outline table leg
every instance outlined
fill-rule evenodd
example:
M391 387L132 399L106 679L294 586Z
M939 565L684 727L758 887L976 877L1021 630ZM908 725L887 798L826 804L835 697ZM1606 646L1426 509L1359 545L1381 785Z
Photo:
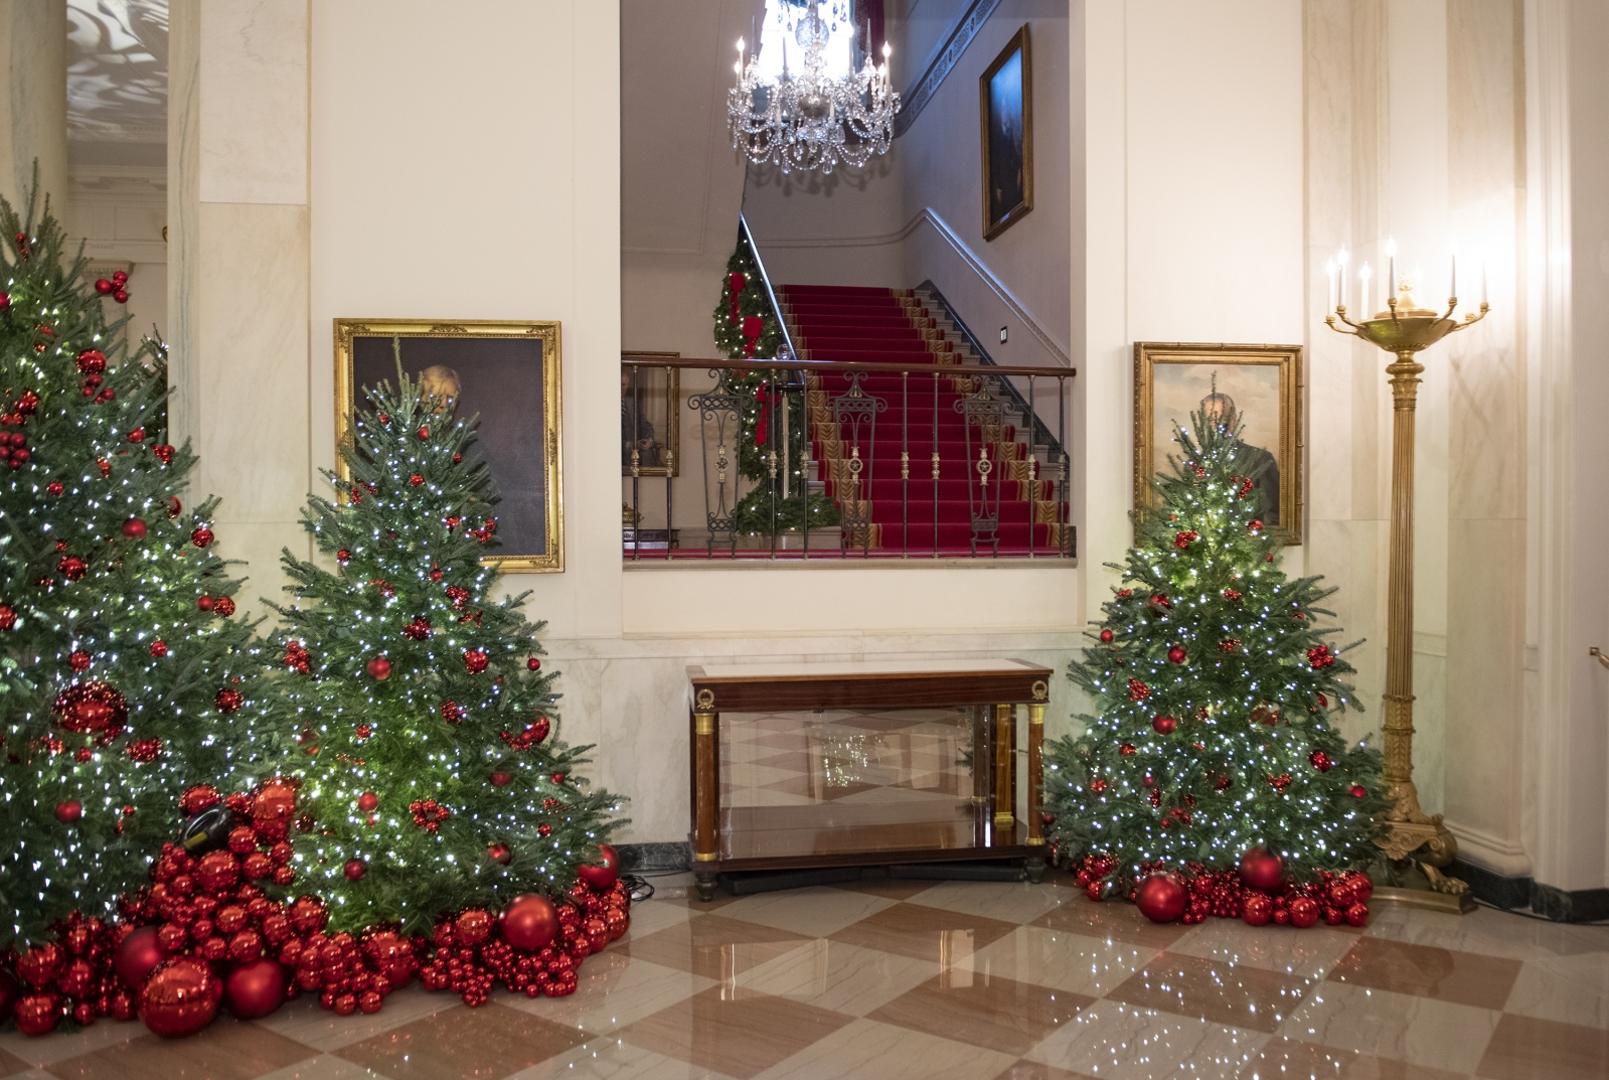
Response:
M695 710L693 714L694 764L694 848L693 852L695 885L700 899L708 901L715 897L716 875L713 865L718 858L717 814L719 789L718 746L718 714L713 710Z
M1003 828L1015 828L1015 757L1014 706L1010 704L996 704L995 709L995 750L994 757L995 781L994 825L997 831Z
M1043 774L1043 738L1046 707L1044 703L1031 703L1028 707L1027 816L1027 844L1036 850L1026 861L1025 868L1030 881L1038 883L1043 880L1046 864L1044 849L1045 843L1041 813Z

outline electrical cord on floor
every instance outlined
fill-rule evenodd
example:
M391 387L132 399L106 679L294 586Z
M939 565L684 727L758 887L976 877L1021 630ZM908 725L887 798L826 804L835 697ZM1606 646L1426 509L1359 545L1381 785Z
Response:
M638 903L652 898L655 893L655 887L642 875L633 873L620 875L620 880L626 885L632 903ZM668 876L663 874L653 876Z
M1504 907L1476 897L1475 902L1478 906L1522 918L1550 923L1555 925L1566 926L1602 927L1609 926L1609 920L1601 920L1578 922L1565 922L1549 918L1531 911L1514 908Z

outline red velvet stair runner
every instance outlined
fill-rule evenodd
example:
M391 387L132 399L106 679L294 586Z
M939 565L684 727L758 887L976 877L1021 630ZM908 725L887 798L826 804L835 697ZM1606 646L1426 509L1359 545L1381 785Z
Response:
M863 420L857 446L852 422L832 423L832 402L851 390L849 375L825 371L811 376L812 456L821 463L829 494L843 511L856 488L850 481L849 463L857 448L862 464L859 498L868 500L872 550L884 554L901 552L948 555L971 554L973 535L969 484L976 495L980 448L985 447L998 476L999 551L1004 554L1056 551L1059 531L1054 485L1048 477L1029 481L1027 436L1007 424L993 441L975 424L968 439L965 417L956 409L965 389L956 377L941 374L944 367L977 360L935 311L912 291L839 286L787 285L777 290L801 358L817 361L900 363L913 368L904 397L899 374L865 375L861 389L888 402L873 429ZM909 451L909 485L902 480L901 447ZM932 455L937 449L940 475L936 492L932 476ZM994 551L991 538L979 537L979 554ZM908 520L908 536L902 532L902 518Z

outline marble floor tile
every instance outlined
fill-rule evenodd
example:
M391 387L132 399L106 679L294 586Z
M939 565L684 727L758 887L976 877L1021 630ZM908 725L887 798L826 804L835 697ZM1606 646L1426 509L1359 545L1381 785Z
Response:
M1285 1078L1308 1077L1317 1080L1459 1080L1466 1074L1379 1057L1358 1051L1333 1048L1314 1043L1275 1037L1240 1072L1240 1080L1281 1080Z
M745 971L786 953L809 940L801 934L712 914L699 917L641 938L628 937L620 950L630 957L693 973L720 982L732 982Z
M970 965L974 971L1081 994L1102 996L1117 987L1155 958L1159 949L1126 943L1109 944L1087 936L1024 926L981 950Z
M739 987L781 998L800 1001L846 1015L862 1016L938 974L940 968L932 962L828 940L815 940L743 974L736 980Z
M26 1037L9 1024L0 1033L0 1053L5 1053L31 1067L44 1068L57 1061L90 1053L105 1048L121 1046L144 1034L143 1028L133 1024L100 1021L86 1028L70 1029L63 1026L47 1037Z
M586 1041L586 1035L494 1001L475 1009L458 1005L417 1022L338 1050L338 1057L398 1080L427 1080L447 1076L502 1076L545 1060Z
M1019 1059L993 1080L1092 1080L1089 1074L1075 1072L1026 1059Z
M832 887L884 897L894 900L909 900L934 887L936 883L932 880L881 876L871 876L858 881L838 884Z
M873 895L828 887L815 887L762 893L743 897L722 909L722 916L786 930L809 937L823 937L892 905L895 901Z
M1109 999L1225 1024L1268 1032L1274 1032L1319 982L1311 979L1165 951L1107 995Z
M1065 1070L1115 1080L1167 1080L1184 1075L1207 1078L1234 1076L1269 1038L1264 1033L1103 999L1080 1013L1069 1023L1029 1051L1025 1057Z
M32 1068L29 1063L0 1048L0 1077L8 1077Z
M1062 892L1067 899L1032 921L1030 925L1063 932L1080 933L1107 941L1128 943L1166 949L1191 929L1180 924L1158 924L1150 922L1131 904L1107 901L1094 902Z
M226 1019L209 1026L205 1039L165 1040L147 1033L130 1042L103 1046L86 1054L53 1062L46 1071L55 1076L75 1080L169 1080L182 1076L206 1077L210 1080L253 1080L268 1072L314 1057L315 1050L255 1025Z
M658 891L652 900L633 904L630 909L630 922L629 935L641 937L686 921L695 915L695 911L686 904L662 902Z
M548 1060L513 1073L507 1080L732 1080L727 1074L636 1046L611 1035L585 1043Z
M1489 1009L1502 1009L1509 998L1521 965L1517 960L1366 937L1360 938L1329 974L1331 981L1420 996Z
M938 884L923 893L916 903L1018 923L1027 923L1063 902L1065 894L1060 890L1050 889L1024 881L1009 883L954 881Z
M1016 925L1004 921L906 902L895 904L833 934L832 940L926 960L944 967L965 965L981 949L1010 933Z
M1326 981L1285 1021L1279 1033L1289 1038L1462 1073L1473 1072L1501 1015L1493 1010Z
M1559 956L1523 963L1505 1007L1506 1012L1592 1027L1609 1029L1609 954L1585 954L1573 956Z
M1021 1056L1094 1001L1091 997L962 969L945 971L868 1014L873 1019L1017 1056Z
M638 1047L747 1080L789 1057L850 1022L850 1017L794 1001L752 993L727 994L718 986L637 1021L616 1032L619 1038Z
M865 1077L880 1080L972 1080L993 1075L1011 1062L1010 1057L984 1047L860 1018L763 1072L759 1080L817 1080L840 1077Z
M1520 960L1609 951L1609 927L1559 924L1480 907L1466 915L1442 914L1380 904L1373 909L1367 936Z
M1478 1066L1479 1075L1496 1080L1530 1080L1537 1077L1609 1077L1609 1031L1530 1017L1505 1015L1498 1023Z
M320 1007L315 998L306 996L285 1004L275 1013L257 1022L258 1026L326 1053L418 1020L456 1005L459 1000L451 995L426 992L416 984L391 993L380 1012L342 1017Z
M697 974L657 964L612 950L587 959L580 969L576 993L560 998L527 998L514 995L498 996L498 1002L562 1027L576 1029L589 1037L609 1033L635 1020L679 1002L714 985L713 980Z
M352 1062L326 1054L320 1054L262 1075L258 1080L372 1080L377 1074L371 1070ZM186 1074L180 1073L170 1080L189 1080Z
M1192 928L1169 947L1168 951L1315 979L1323 978L1360 939L1355 933L1345 933L1321 926L1299 931L1285 928L1255 930L1235 920L1211 919Z

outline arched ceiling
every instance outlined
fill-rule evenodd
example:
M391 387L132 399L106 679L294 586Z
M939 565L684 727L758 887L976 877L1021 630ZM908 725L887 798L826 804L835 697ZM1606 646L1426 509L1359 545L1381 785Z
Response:
M68 0L67 113L69 146L74 160L104 165L160 165L165 156L168 83L168 0Z

